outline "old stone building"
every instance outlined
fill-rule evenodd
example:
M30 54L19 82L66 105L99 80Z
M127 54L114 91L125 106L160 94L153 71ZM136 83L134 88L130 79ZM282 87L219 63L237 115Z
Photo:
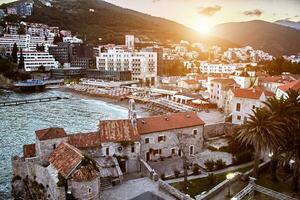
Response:
M175 154L181 156L182 150L179 143L184 142L188 150L188 155L192 155L201 150L203 142L203 132L204 122L194 112L180 113L142 118L137 118L135 110L135 104L132 99L129 103L129 118L117 120L103 120L99 122L99 131L88 133L66 134L63 128L50 128L36 131L36 143L23 146L23 157L16 156L12 157L12 166L14 179L26 180L30 187L38 185L39 195L46 199L61 200L67 197L74 197L79 200L88 199L99 199L101 195L101 191L112 187L117 184L122 184L124 175L143 171L146 161L156 160L162 157L169 157ZM152 171L148 171L149 176L153 177Z

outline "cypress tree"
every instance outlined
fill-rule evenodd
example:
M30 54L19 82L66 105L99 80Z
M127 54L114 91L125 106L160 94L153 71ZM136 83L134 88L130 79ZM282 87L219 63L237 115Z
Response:
M18 48L16 43L14 43L11 56L12 56L12 61L15 63L17 63L18 59L17 52L18 54Z
M22 48L20 50L20 55L18 67L20 69L24 69L25 68L24 59Z

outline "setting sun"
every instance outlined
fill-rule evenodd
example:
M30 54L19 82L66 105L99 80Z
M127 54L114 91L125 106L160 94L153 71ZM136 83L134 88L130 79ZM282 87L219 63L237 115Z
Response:
M210 33L209 32L212 26L208 21L201 20L201 22L200 20L197 27L194 28L201 33L206 35Z

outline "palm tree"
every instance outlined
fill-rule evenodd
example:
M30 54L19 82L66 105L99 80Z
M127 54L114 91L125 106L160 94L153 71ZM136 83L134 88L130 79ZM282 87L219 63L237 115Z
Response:
M257 178L258 176L258 170L261 153L267 150L273 150L280 145L283 141L282 132L280 127L281 123L275 120L271 113L268 109L264 108L259 108L254 110L252 115L249 115L249 119L244 124L240 126L236 136L239 141L244 144L248 146L253 146L255 150L253 175Z
M290 135L294 122L295 124L295 119L292 114L292 108L288 102L283 98L277 99L274 96L273 98L269 98L266 102L262 102L271 113L274 118L274 120L281 122L281 126L282 126L281 130L283 131L282 134L286 136ZM271 158L271 170L273 181L278 181L276 173L279 159L278 158L280 154L282 154L283 150L283 146L275 146L273 150L273 154ZM289 137L284 137L287 138Z
M293 90L289 90L287 93L288 99L287 97L287 102L292 108L293 113L292 111L290 118L292 117L296 119L295 120L294 124L290 127L291 130L289 140L286 144L285 148L286 154L286 159L289 163L292 159L294 161L293 166L293 188L295 192L299 192L298 183L300 175L300 90L297 91Z

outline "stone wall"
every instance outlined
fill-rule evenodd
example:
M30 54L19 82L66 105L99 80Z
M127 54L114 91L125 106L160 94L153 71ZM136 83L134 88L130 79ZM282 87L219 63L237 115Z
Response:
M194 146L194 154L201 151L203 147L203 126L197 126L193 127L185 128L182 129L165 131L154 133L141 135L141 154L142 158L146 160L147 156L146 157L147 152L150 152L151 156L150 160L157 160L161 157L168 157L173 155L172 153L172 149L176 150L175 151L175 154L178 154L179 147L178 143L179 145L177 134L179 133L183 133L192 137L186 138L185 144L188 146ZM165 141L162 141L158 142L158 137L160 136L165 136ZM154 154L151 150L157 150L160 149L162 153L158 154ZM197 130L197 134L193 135L193 130ZM149 138L149 143L146 143L146 138Z
M204 128L204 138L207 139L215 137L224 136L230 136L233 132L233 128L237 125L235 125L231 123L219 123L217 124L205 125Z
M74 197L79 200L87 200L87 199L91 200L95 200L99 199L100 191L100 180L99 178L95 178L95 179L91 181L77 182L72 180L68 181L68 185L70 189L71 187L71 191Z
M45 140L40 141L37 137L36 140L36 151L37 157L39 157L42 164L47 164L48 162L48 158L49 156L56 147L58 147L61 142L66 142L68 141L68 137L63 137L65 138L60 138Z
M141 158L140 159L140 166L141 164L140 168L142 176L145 176L151 179L152 180L157 181L158 179L158 174L154 171L156 170L152 169L150 165Z
M181 192L169 184L161 180L159 180L159 189L165 192L166 192L172 196L179 200L195 200L192 198L188 195Z
M13 176L19 176L24 180L28 178L28 179L32 181L36 181L38 184L42 184L44 188L45 188L47 192L46 196L50 199L55 200L65 200L65 192L64 188L58 187L57 186L57 180L53 178L48 168L42 167L44 166L39 165L38 160L36 157L32 158L21 158L15 155L12 159L12 166Z

